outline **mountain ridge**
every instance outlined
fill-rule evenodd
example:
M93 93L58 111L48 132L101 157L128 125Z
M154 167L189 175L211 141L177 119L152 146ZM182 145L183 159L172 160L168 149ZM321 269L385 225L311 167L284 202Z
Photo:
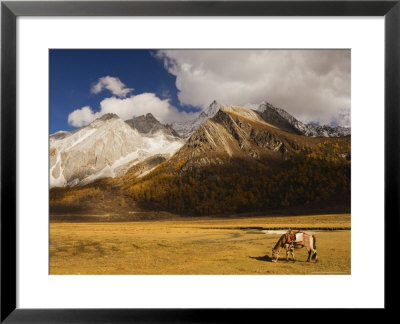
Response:
M341 137L351 135L351 129L347 127L337 126L322 125L306 124L300 121L283 109L278 108L267 102L265 101L259 104L248 104L246 108L259 112L262 118L267 122L289 132L310 137ZM214 117L221 107L222 106L240 107L241 106L222 105L215 100L195 118L189 121L172 123L171 127L183 138L188 139L207 119Z
M50 186L68 186L83 185L103 177L118 177L123 175L134 165L156 154L166 155L162 163L173 163L168 161L176 153L178 157L181 150L186 149L187 168L194 168L204 165L220 165L229 158L251 157L255 159L262 159L265 155L272 161L283 157L272 152L280 152L284 156L299 148L299 143L306 142L300 137L311 138L330 138L350 136L350 128L304 124L285 111L263 101L256 110L243 107L221 105L215 100L191 122L181 124L182 128L180 134L172 128L178 124L163 125L150 113L124 121L115 114L109 113L98 118L87 126L69 132L61 131L50 135Z
M167 164L174 163L181 164L178 160L185 160L185 169L191 169L211 164L216 165L222 165L224 161L234 158L254 159L259 160L265 159L278 160L287 160L288 154L292 154L303 147L314 147L328 138L317 138L307 137L301 134L297 134L280 128L264 120L258 112L247 108L230 106L222 106L214 116L203 123L192 135L181 149L177 151Z
M187 139L208 119L213 117L217 113L221 106L215 99L211 104L196 117L193 119L188 121L172 123L171 127L183 138Z
M263 117L263 118L271 123L283 128L287 130L292 132L310 137L340 137L347 136L351 134L351 129L347 127L322 125L306 124L298 120L293 116L286 111L280 108L278 108L269 103L264 101L259 106L257 109Z
M159 122L151 113L147 113L146 115L142 115L125 121L128 125L135 129L140 133L147 135L153 135L157 133L161 133L165 135L179 137L181 136L169 125L164 125Z

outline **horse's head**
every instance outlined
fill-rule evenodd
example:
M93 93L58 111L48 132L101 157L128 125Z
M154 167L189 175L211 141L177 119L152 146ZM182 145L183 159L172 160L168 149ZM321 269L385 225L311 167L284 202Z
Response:
M272 262L277 262L278 259L280 254L280 250L278 249L273 248L272 251Z
M286 235L284 233L279 239L272 250L272 260L273 262L277 262L280 254L281 248L283 247Z

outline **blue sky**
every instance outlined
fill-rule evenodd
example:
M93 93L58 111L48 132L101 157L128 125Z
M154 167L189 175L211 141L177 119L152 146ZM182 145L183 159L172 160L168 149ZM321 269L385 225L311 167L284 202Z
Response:
M50 77L50 133L84 126L105 113L112 112L117 114L124 120L150 112L163 123L167 123L193 118L193 114L205 108L215 99L222 104L244 106L249 104L256 105L265 101L285 110L303 122L333 125L350 126L351 84L351 50L345 50L93 50L56 50L49 51Z
M50 62L50 134L62 130L71 130L77 128L68 124L68 115L75 110L85 106L90 106L95 113L100 110L100 103L103 99L113 96L107 89L97 94L91 93L91 87L98 82L99 78L106 76L118 77L128 88L134 88L133 95L148 92L153 93L161 99L168 98L173 106L180 110L199 111L195 108L190 106L181 106L177 97L176 76L169 73L163 66L163 61L154 57L149 50L50 50L49 56Z

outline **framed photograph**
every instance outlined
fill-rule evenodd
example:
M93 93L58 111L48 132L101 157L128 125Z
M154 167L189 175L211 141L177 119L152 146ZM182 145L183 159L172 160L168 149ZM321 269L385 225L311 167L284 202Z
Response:
M399 234L398 216L400 4L396 1L128 1L124 2L4 1L1 7L1 45L1 321L13 322L232 322L240 315L262 317L275 308L393 308L393 286L388 279L396 281L389 247Z

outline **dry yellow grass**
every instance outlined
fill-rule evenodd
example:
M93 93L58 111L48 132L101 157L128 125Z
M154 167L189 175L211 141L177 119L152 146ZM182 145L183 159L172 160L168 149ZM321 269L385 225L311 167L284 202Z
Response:
M350 227L350 214L323 215L288 217L268 217L171 221L136 222L122 223L50 223L50 274L228 274L351 274L351 231L316 232L319 263L306 263L307 253L305 249L296 250L297 263L281 261L277 263L270 262L271 250L280 235L276 234L270 235L257 230L238 228L255 227L302 227L306 228L325 227L333 228Z

